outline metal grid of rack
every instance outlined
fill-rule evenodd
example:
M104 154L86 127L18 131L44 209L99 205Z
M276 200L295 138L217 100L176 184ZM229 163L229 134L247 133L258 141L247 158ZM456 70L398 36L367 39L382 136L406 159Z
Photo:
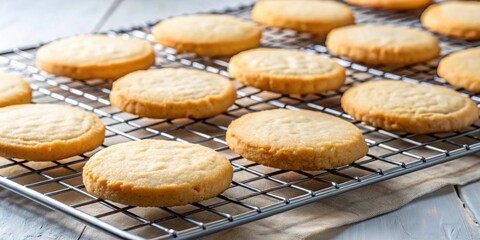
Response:
M284 95L263 91L235 83L238 90L238 100L228 111L218 116L199 120L187 119L165 120L141 118L118 110L110 105L108 98L112 82L100 80L78 81L49 75L37 69L34 63L35 53L40 45L26 48L17 48L0 54L0 69L21 73L30 80L34 93L34 103L70 104L98 114L106 125L107 133L104 144L97 150L67 159L47 163L30 162L18 159L0 159L0 185L44 205L119 237L131 239L156 238L190 238L199 237L269 216L338 194L425 168L480 151L480 122L459 132L422 135L386 131L368 126L356 121L342 111L340 101L342 93L352 85L381 77L429 84L442 85L459 91L479 103L479 95L472 95L462 89L456 89L434 75L438 61L398 68L377 67L371 68L339 58L335 59L347 69L348 79L341 91L307 95ZM117 143L149 138L179 141L201 144L224 154L230 159L235 171L233 184L228 190L216 198L185 206L165 208L142 208L123 205L95 198L86 192L81 181L81 170L83 165L94 152ZM247 160L230 151L225 142L225 132L230 121L249 112L273 108L306 109L324 112L352 122L363 132L370 149L367 156L350 165L331 170L310 172L278 170L260 165ZM155 45L157 62L154 68L173 67L191 67L227 76L228 58L203 58L188 54L177 54L174 50ZM263 46L301 49L305 51L328 54L321 39L312 39L309 35L267 28L262 41ZM418 18L419 12L397 12L377 11L354 7L358 23L377 22L407 25L421 27ZM152 41L149 31L153 23L138 27L104 33L112 35L121 35L127 38L144 38ZM471 47L480 46L480 42L467 42L438 36L442 43L443 54ZM218 12L249 19L250 5Z

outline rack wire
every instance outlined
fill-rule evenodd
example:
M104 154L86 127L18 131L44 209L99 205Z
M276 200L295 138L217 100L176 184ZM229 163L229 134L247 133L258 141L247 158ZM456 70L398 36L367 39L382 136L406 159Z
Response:
M347 69L348 79L340 91L306 95L283 95L260 90L235 83L238 90L238 100L228 111L218 116L199 120L187 119L165 120L143 118L122 112L111 106L108 99L112 82L101 80L79 81L50 75L37 69L34 62L35 53L41 45L31 47L17 48L0 53L0 69L21 73L29 79L34 92L34 102L68 104L96 113L106 125L107 132L104 144L94 151L67 159L45 163L31 162L19 159L0 158L0 185L37 202L121 238L138 239L196 238L263 218L338 194L409 173L480 151L480 127L479 122L461 131L449 133L420 135L387 131L365 125L355 120L341 110L340 101L342 93L352 85L381 77L432 85L440 85L455 89L476 102L480 102L479 96L449 85L436 76L436 61L399 68L380 67L372 68L351 62L347 59L334 58ZM81 180L81 168L91 155L103 148L122 142L141 139L160 139L196 143L212 148L228 157L234 168L234 181L229 189L216 198L185 206L165 208L142 208L124 205L99 199L87 193ZM287 171L266 167L242 158L227 148L225 140L225 132L230 121L250 112L273 108L306 109L324 112L344 119L356 125L363 133L369 145L368 155L352 164L335 169L323 171ZM172 67L189 67L227 76L228 58L206 58L188 54L178 54L173 50L154 44L157 55L155 68ZM329 55L321 39L313 39L308 35L286 30L266 28L262 42L262 46L299 49ZM378 22L422 27L417 19L421 11L407 12L376 11L363 8L354 7L357 23ZM154 23L141 26L104 33L110 35L119 35L128 38L153 39L149 32ZM467 42L438 36L441 42L444 55L457 50L479 46L480 42ZM229 14L249 20L250 5L213 13Z

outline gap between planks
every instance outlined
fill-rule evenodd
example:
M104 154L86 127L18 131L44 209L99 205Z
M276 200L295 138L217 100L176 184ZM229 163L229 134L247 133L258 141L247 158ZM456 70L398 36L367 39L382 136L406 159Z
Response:
M123 1L124 0L114 0L103 16L102 16L93 29L92 32L98 32L107 21L109 18L115 11L118 7Z

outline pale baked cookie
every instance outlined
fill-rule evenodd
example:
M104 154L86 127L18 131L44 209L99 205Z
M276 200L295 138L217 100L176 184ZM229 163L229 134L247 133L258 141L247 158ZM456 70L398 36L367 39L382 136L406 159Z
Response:
M441 77L454 86L463 88L472 92L480 92L480 47L477 47L453 53L441 60L438 66L437 73Z
M179 52L188 52L195 53L202 56L213 56L232 55L244 50L259 47L262 33L262 29L255 24L241 19L226 15L201 14L203 15L194 15L177 17L165 20L159 23L152 29L152 33L156 41L164 46L174 48Z
M112 91L110 95L111 104L127 112L135 114L143 117L168 119L188 117L193 118L204 118L217 115L227 110L236 101L236 90L232 83L226 78L219 75L198 70L186 69L164 68L153 70L139 71L129 74L113 83Z
M324 113L305 110L294 111L296 110L276 109L247 114L233 121L228 128L226 135L226 140L230 149L247 159L271 167L288 170L314 170L329 169L347 165L367 155L368 147L360 130L352 124L339 118Z
M478 118L478 110L476 104L471 100L450 89L438 86L428 86L400 81L384 80L368 82L355 86L346 91L341 100L343 109L349 114L356 119L370 125L388 130L401 131L412 133L424 133L447 132L460 130L474 123Z
M74 156L89 151L93 150L103 143L105 132L105 128L101 120L95 115L77 108L63 105L51 104L22 104L0 108L0 118L2 122L0 125L0 156L10 158L16 158L35 161L52 161Z
M83 170L83 181L87 191L97 197L129 205L147 207L160 207L177 206L197 202L214 197L220 194L230 186L233 176L233 170L229 161L221 154L209 148L194 144L160 140L143 140L114 145L98 152L87 161Z
M147 69L155 63L155 56L153 48L149 42L145 40L135 39L126 39L119 37L111 37L103 35L83 35L69 38L52 42L40 48L37 53L36 60L37 66L44 71L57 75L82 80L98 78L103 79L115 79L134 71L143 69Z
M327 33L331 30L338 27L354 24L354 15L352 10L346 5L333 1L301 0L263 0L256 3L252 11L252 17L256 22L269 27L274 27L292 29L297 31L323 35Z
M345 69L334 61L326 57L297 50L279 49L259 48L242 52L232 57L229 64L228 71L231 76L243 84L261 89L286 94L297 94L318 93L330 90L338 90L343 84L345 80Z
M431 0L344 0L347 2L356 5L366 7L376 8L380 9L401 10L408 10L420 8L424 7L428 5L433 1Z
M435 32L452 37L465 39L468 40L480 40L480 2L449 1L433 5L425 10L421 17L422 24L428 29Z
M439 56L441 48L438 41L434 36L427 32L419 29L403 26L370 24L349 26L335 29L327 36L326 45L329 51L334 55L345 57L360 62L372 65L406 65L416 63L429 61Z
M32 90L29 85L28 82L21 77L13 74L2 72L0 70L0 107L3 107L17 104L30 103L32 98Z

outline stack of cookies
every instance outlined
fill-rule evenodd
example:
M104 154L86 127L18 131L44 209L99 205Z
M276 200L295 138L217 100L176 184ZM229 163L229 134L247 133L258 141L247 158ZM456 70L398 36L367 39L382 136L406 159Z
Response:
M231 56L227 71L234 80L251 87L282 94L314 94L341 90L347 77L345 68L332 58L299 50L261 47L262 29L257 23L266 27L288 29L326 37L326 46L332 55L368 65L403 66L432 60L440 56L441 48L436 37L427 31L405 26L374 24L355 24L354 14L349 6L335 1L297 0L262 0L254 6L251 15L256 23L225 15L206 14L177 17L162 21L154 26L151 33L158 44L175 49L178 53L187 52L203 57ZM37 66L45 72L78 80L99 79L115 79L110 96L111 104L123 111L143 117L163 119L188 118L201 119L215 116L228 110L237 101L236 89L231 80L221 75L198 70L179 68L152 69L156 60L154 48L149 41L102 35L83 35L52 42L40 48L36 57ZM84 165L83 180L87 191L97 197L129 205L152 207L176 206L200 201L217 196L231 185L234 170L227 158L214 150L195 144L156 140L143 140L114 145L98 152ZM326 113L306 110L275 109L247 114L231 122L226 133L226 141L231 150L251 161L274 168L311 171L335 168L353 163L368 154L368 146L362 133L354 124ZM17 76L0 72L0 117L7 123L0 126L0 156L37 161L51 161L69 157L96 149L103 143L105 127L100 119L94 114L71 107L51 104L30 104L32 91L27 82ZM473 101L450 89L390 80L381 80L360 84L347 90L340 101L343 109L355 119L369 125L388 130L422 134L457 131L469 126L478 119L478 107ZM469 40L480 40L480 3L448 2L429 6L420 19L427 29L447 36ZM473 92L480 92L480 75L475 73L480 66L480 48L455 53L443 59L438 67L438 74L451 84ZM347 0L349 4L382 9L405 10L421 8L430 4L430 0Z

